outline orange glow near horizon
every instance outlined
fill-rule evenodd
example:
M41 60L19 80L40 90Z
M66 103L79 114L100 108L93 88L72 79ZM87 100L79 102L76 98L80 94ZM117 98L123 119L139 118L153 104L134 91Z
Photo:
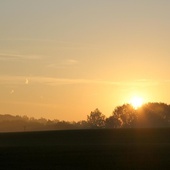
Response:
M116 0L98 1L72 1L68 0L62 1L54 1L31 0L25 1L6 1L0 0L0 19L1 23L0 40L0 114L9 114L22 116L27 115L28 117L52 119L70 121L78 121L87 119L87 115L97 108L108 117L112 114L115 108L124 104L130 104L136 109L144 103L153 102L157 102L170 103L170 97L169 93L170 85L170 58L169 37L170 23L169 19L170 13L169 7L170 1L153 0L145 1L136 1L128 0L120 1Z

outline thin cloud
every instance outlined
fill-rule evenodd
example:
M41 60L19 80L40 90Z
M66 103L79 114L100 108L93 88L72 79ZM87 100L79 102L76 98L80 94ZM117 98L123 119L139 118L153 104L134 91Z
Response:
M27 78L26 80L24 76L0 76L0 84L21 84L19 85L23 84L27 84L29 81L30 80L32 84L42 84L54 86L57 85L74 84L90 84L94 83L101 84L119 84L119 82L110 82L98 80L81 79L68 79L62 78L46 77L41 77L37 76L33 77L30 77L29 80Z
M18 42L26 42L40 44L40 43L45 45L49 46L49 43L55 45L55 48L59 50L82 50L93 49L98 50L102 48L101 46L97 45L94 43L78 43L67 41L60 41L53 39L0 39L0 41L6 41L10 42L9 41L13 43Z
M72 59L69 59L65 60L59 63L51 63L45 66L48 68L61 69L67 68L71 66L77 65L79 62L78 60Z
M31 84L42 84L52 86L63 85L80 84L101 84L108 85L125 86L143 86L141 87L156 86L158 85L162 82L159 82L151 80L143 80L127 81L109 81L89 79L67 79L63 78L47 77L42 77L38 76L30 77L29 80L23 76L1 76L0 79L0 84L19 84L17 85L28 84L30 80L31 82Z
M152 86L156 86L160 84L162 82L154 81L156 80L144 79L140 79L136 80L127 82L121 82L127 86L139 86L137 87L141 86L140 87Z
M66 60L66 63L64 64L69 65L74 65L78 63L78 60L70 59Z
M43 58L41 56L35 55L26 55L14 54L4 53L0 53L0 60L3 61L18 60L37 60Z
M46 64L46 68L59 69L65 69L67 67L65 65L61 64L52 63L47 65Z
M15 85L16 84L23 84L23 80L24 80L22 76L0 76L0 84L7 84L5 85L11 84Z

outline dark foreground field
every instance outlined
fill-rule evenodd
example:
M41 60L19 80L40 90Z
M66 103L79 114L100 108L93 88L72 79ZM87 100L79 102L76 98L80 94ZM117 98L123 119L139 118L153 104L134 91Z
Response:
M0 133L0 169L48 169L46 170L55 169L71 169L75 170L88 169L107 169L105 170L114 169L162 169L170 169L170 129L119 129L115 130L79 130L61 131L39 132L11 133Z

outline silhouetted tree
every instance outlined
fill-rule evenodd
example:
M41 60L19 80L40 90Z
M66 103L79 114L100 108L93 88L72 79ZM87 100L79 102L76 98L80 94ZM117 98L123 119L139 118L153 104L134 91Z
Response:
M138 112L138 117L139 115L138 122L138 126L141 127L168 127L170 124L170 106L164 103L148 103L144 105L143 106Z
M30 118L26 116L18 116L20 115L15 116L7 114L5 115L0 115L0 132L5 132L28 131L36 131L53 130L76 129L99 128L143 128L148 127L146 128L170 127L170 105L168 105L164 103L146 103L148 104L144 104L141 108L135 109L129 104L125 104L121 106L116 107L113 112L111 116L107 118L97 109L96 109L90 113L91 114L87 116L87 121L84 120L76 122L62 121L56 119L54 120L50 120L42 118L38 119L36 119L32 117Z
M118 118L115 116L113 115L108 118L106 118L105 124L106 128L120 128L122 124L122 121Z
M94 111L90 113L91 114L87 116L87 121L88 125L92 128L104 128L105 126L105 119L106 119L105 115L104 115L97 109L94 110Z
M76 124L76 128L79 129L87 129L88 128L88 124L87 121L83 120L82 121L78 121Z
M117 127L130 128L135 126L137 119L136 110L134 109L132 105L128 104L124 104L124 105L116 107L114 111L113 110L113 115L111 116L109 121L113 120L112 121L114 125L112 126Z

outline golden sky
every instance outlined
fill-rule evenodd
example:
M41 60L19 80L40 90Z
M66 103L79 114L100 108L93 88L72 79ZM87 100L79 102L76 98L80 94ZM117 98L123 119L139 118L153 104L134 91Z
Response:
M26 115L37 118L43 117L51 119L68 120L80 120L85 119L88 113L98 107L106 117L110 115L116 106L129 102L131 97L135 95L143 98L144 102L161 102L170 103L170 97L168 93L170 86L170 69L169 65L170 61L170 50L169 46L170 42L170 9L169 11L170 1L166 0L81 0L49 0L51 1L43 0L5 0L0 2L0 91L0 114Z

